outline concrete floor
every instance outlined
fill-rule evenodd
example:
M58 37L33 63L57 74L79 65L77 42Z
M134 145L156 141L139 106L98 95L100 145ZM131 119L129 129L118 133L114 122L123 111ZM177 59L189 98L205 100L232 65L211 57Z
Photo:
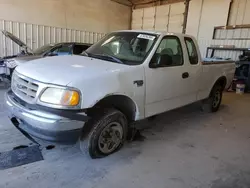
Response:
M15 168L0 171L0 188L14 188L18 187L33 188L87 188L91 187L100 188L191 188L250 188L250 111L250 95L239 96L232 93L226 93L223 100L223 104L220 111L214 114L208 114L200 112L197 105L193 105L163 114L151 121L142 122L139 126L146 128L142 133L146 138L144 141L128 143L120 152L106 158L97 160L92 160L87 156L82 155L77 146L57 146L54 150L42 150L45 160ZM14 147L21 144L29 144L30 142L11 125L6 116L3 97L4 90L0 90L0 152L10 150Z

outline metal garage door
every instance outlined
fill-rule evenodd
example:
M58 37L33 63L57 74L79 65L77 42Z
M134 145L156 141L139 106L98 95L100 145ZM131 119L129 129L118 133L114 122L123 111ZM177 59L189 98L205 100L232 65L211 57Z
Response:
M132 29L147 30L165 31L172 32L176 32L181 33L183 29L184 14L185 10L185 6L184 2L179 2L181 3L177 3L146 8L137 9L133 10L132 19Z
M94 43L98 41L102 37L106 34L102 33L92 32L86 31L82 31L73 29L48 26L40 25L25 23L8 21L0 19L0 30L6 30L14 34L30 47L31 49L35 49L45 44L51 43L66 42L77 42ZM0 32L0 57L3 56L16 54L20 51L20 47L15 44L10 40L5 37Z

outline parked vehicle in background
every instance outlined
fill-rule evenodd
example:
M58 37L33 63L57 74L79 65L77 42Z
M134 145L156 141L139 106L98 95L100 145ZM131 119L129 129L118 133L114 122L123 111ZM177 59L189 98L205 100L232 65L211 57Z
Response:
M221 102L223 89L231 84L235 70L235 65L233 61L218 61L211 59L207 62L202 61L196 40L192 36L172 33L137 31L120 31L109 34L85 51L82 56L69 56L53 57L36 60L16 68L14 72L11 88L6 94L6 101L10 119L14 125L31 136L55 142L75 142L79 139L82 151L89 153L92 158L104 157L120 149L127 137L128 132L132 130L131 123L198 101L202 101L202 107L204 111L215 112L219 109Z
M68 42L48 44L34 50L31 50L25 43L15 36L9 32L7 31L2 31L3 34L10 39L15 43L21 47L21 51L19 54L11 56L7 56L2 58L0 58L0 75L10 77L15 67L28 61L45 57L50 56L71 55L73 54L78 55L82 53L84 51L92 45L86 43Z

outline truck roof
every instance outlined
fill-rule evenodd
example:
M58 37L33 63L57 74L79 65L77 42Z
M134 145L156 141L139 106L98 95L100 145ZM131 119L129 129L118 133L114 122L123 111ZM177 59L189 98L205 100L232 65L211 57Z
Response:
M193 38L194 37L186 34L178 33L163 31L157 31L141 30L120 30L115 32L137 32L149 34L165 35L173 35L181 37L185 37L184 36Z

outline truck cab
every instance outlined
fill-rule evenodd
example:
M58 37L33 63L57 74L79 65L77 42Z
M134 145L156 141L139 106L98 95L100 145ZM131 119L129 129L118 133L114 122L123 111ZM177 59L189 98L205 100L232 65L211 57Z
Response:
M204 110L215 113L219 108L221 102L223 89L229 86L233 78L235 67L233 61L212 61L206 62L202 61L198 46L194 37L187 35L162 32L132 31L117 31L109 34L88 49L80 56L66 56L50 57L32 61L24 65L17 67L13 74L11 88L6 94L6 103L8 107L10 120L20 130L31 136L55 142L66 142L79 140L82 151L89 153L92 158L104 157L120 149L124 143L131 128L131 123L140 120L202 100Z

